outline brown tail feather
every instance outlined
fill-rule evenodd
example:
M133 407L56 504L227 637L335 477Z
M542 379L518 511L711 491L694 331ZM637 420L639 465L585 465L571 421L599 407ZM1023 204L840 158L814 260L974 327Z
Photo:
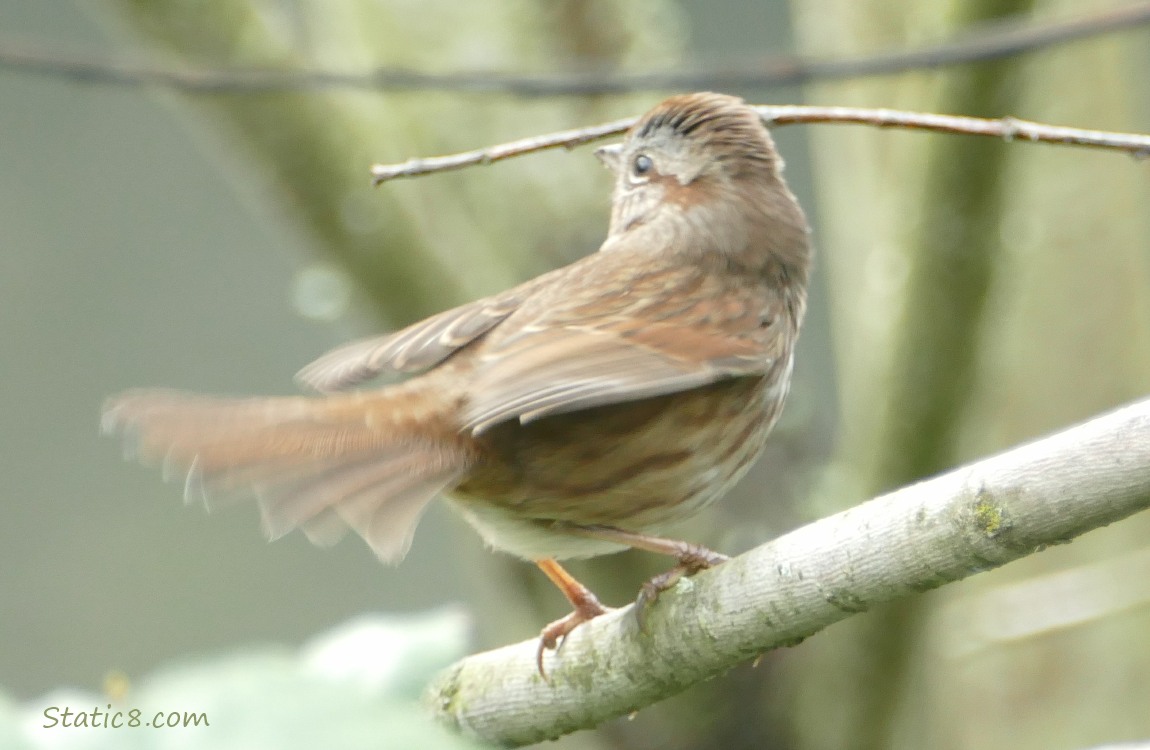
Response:
M418 395L403 386L382 391L313 398L224 399L166 390L131 391L109 401L104 408L103 431L124 436L130 454L147 464L162 463L166 478L185 477L185 498L214 502L241 494L256 494L265 532L273 540L299 527L317 544L333 544L349 527L361 535L384 562L398 562L405 554L422 511L434 496L457 482L470 463L470 458L448 434L439 440L413 432L417 420L401 418Z

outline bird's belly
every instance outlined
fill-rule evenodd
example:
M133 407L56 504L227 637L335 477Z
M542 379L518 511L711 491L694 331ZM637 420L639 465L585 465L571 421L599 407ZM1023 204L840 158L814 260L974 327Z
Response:
M726 492L746 471L760 452L784 396L764 378L740 378L685 392L549 417L523 426L514 422L498 425L481 436L483 458L452 493L452 499L490 545L528 559L584 557L620 550L619 545L576 537L555 529L555 522L611 526L627 530L655 532L665 525L689 517Z

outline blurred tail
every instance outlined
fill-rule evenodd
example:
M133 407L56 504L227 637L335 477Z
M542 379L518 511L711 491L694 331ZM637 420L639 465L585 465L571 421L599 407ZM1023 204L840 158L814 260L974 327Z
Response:
M298 527L316 544L333 544L350 528L363 537L382 560L394 564L404 557L423 509L437 493L454 485L470 464L468 455L449 428L441 427L442 435L436 440L434 417L414 411L422 401L407 384L380 391L311 398L299 397L238 399L215 398L168 390L130 391L106 402L101 429L125 437L128 454L147 464L162 463L165 479L185 478L185 500L201 499L207 503L244 493L256 495L266 533L274 540Z

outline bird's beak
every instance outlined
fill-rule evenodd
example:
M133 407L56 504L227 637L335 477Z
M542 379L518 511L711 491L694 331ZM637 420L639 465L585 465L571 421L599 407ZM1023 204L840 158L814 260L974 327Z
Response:
M620 167L621 154L623 146L622 143L617 143L597 148L594 153L608 169L618 174Z

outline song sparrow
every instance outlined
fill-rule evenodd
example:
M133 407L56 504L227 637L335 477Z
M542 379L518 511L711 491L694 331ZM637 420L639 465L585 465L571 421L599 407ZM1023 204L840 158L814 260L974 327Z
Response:
M391 335L346 345L303 369L298 379L324 396L223 399L162 390L131 391L108 401L103 429L126 434L141 459L187 475L186 494L206 500L245 491L255 493L267 534L274 539L298 527L316 543L332 543L348 526L362 536L385 563L401 560L427 502L442 491L492 547L535 562L569 599L575 611L542 630L538 661L578 625L605 611L593 594L564 571L555 560L600 555L632 546L677 557L678 565L645 585L639 599L648 601L677 580L726 558L703 547L653 536L665 525L695 513L726 492L759 454L788 392L794 344L804 312L811 253L807 220L782 178L782 162L764 125L752 109L730 96L703 93L671 97L646 114L619 144L596 152L617 175L609 231L599 252L497 295L446 311ZM402 383L377 389L336 393L385 372L422 373Z

